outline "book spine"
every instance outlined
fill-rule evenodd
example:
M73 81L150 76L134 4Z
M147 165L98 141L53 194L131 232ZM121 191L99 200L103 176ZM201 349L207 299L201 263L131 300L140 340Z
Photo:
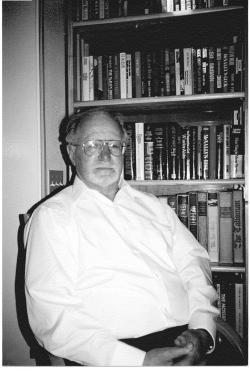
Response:
M201 148L202 168L202 179L206 180L209 179L209 151L210 145L209 147L210 131L210 127L206 126L204 126L202 127L201 136Z
M110 18L110 0L104 0L104 16L105 20L106 18Z
M91 56L89 56L89 100L92 101L94 100L94 58L91 54Z
M135 54L135 97L139 98L140 97L142 96L141 87L141 53L140 51L136 51Z
M184 65L184 94L187 95L192 95L193 93L193 63L192 48L185 48L183 49Z
M136 165L135 144L135 124L126 122L124 124L128 137L125 154L124 155L124 179L127 180L135 180L136 178Z
M197 90L197 94L201 94L202 92L202 50L201 48L197 48L196 52L197 60Z
M170 127L167 125L165 125L164 128L164 173L165 179L169 180L170 178L170 146L171 140L170 131Z
M190 178L193 180L197 179L197 150L198 134L198 130L197 126L192 126L190 127L191 135L191 154L190 158L191 158L190 164L191 174Z
M174 1L172 0L166 0L167 4L167 12L173 12L174 10Z
M75 58L75 99L78 101L82 100L81 99L81 72L82 74L81 67L81 44L80 35L78 32L76 35L76 44L75 49L76 47Z
M208 195L207 211L208 231L208 252L210 259L211 262L215 263L219 263L219 213L218 200L218 196L217 192L210 192L209 190Z
M174 49L175 57L175 75L176 95L181 95L181 84L180 67L180 49Z
M151 97L152 95L152 53L148 52L146 54L146 91L147 97Z
M191 131L190 127L186 127L186 179L189 180L190 180L191 176L191 135L190 131Z
M198 240L203 247L207 250L208 249L207 232L207 193L205 192L198 192Z
M103 88L103 99L107 100L108 98L108 57L107 55L103 55L102 58L102 68Z
M235 283L235 328L238 333L241 337L243 340L244 336L244 292L243 287L244 289L243 283Z
M189 192L189 229L196 239L198 239L198 201L197 192Z
M223 69L223 92L228 92L228 76L229 58L229 54L228 47L229 46L225 45L222 47L222 51Z
M170 172L170 179L171 179L175 180L177 177L176 167L177 167L176 157L177 153L177 125L176 123L172 123L169 128L170 142L170 153L169 160L170 164L169 168Z
M230 46L229 44L229 53L228 70L228 89L230 92L234 92L235 90L235 44L231 44Z
M188 194L178 194L177 197L177 214L182 223L188 228L188 223L189 205L189 198Z
M164 56L165 70L165 94L166 96L170 96L171 94L171 85L170 68L170 51L168 47L167 49L166 47Z
M98 98L100 99L104 99L103 79L103 60L102 56L98 56L97 60L98 66Z
M209 179L216 179L216 127L217 126L214 125L210 126L210 130L209 147Z
M159 79L160 77L159 84L159 95L161 96L165 96L166 89L165 88L165 51L162 47L159 52Z
M219 194L219 200L220 222L220 247L219 262L223 264L233 264L233 256L232 233L232 193L229 191L220 191Z
M244 174L244 135L243 126L241 125L232 125L231 127L230 138L230 177L233 178L243 178Z
M175 51L174 49L170 49L170 88L171 94L169 95L176 95L176 83L175 66Z
M233 41L235 44L235 91L242 91L244 87L243 86L243 80L244 82L243 75L243 56L244 58L243 51L244 49L243 44L236 35L235 37L234 35Z
M144 123L142 122L136 122L135 124L136 144L136 180L144 180Z
M178 124L177 129L177 143L176 160L176 167L177 179L180 180L182 179L182 171L181 167L182 163L182 147L181 149L182 143L182 130L180 126Z
M209 93L214 93L215 91L215 50L213 47L209 47L208 54L209 52Z
M89 93L90 88L89 81L89 56L83 56L82 73L82 93L81 93L83 102L84 101L88 101L90 100Z
M123 99L127 97L126 88L126 54L125 52L121 52L119 55L120 59L120 94L121 94L120 98Z
M244 249L243 228L243 200L242 191L238 190L234 190L233 193L233 259L234 263L238 263L243 264L244 262Z
M128 54L126 54L126 97L128 98L132 98L132 57L130 53Z
M197 128L197 177L198 179L202 179L202 153L201 138L202 128L203 127L199 126Z
M186 175L186 171L187 153L187 132L186 127L185 127L181 129L181 175L183 180L187 179Z
M145 124L144 127L144 179L147 180L153 180L154 176L153 175L154 161L153 163L154 157L154 149L153 132L152 125L150 124Z
M223 127L222 125L218 125L217 127L216 125L216 179L223 179Z
M89 0L81 0L82 2L81 20L88 20L89 18L88 19L89 11Z
M217 47L216 50L216 85L216 91L217 93L222 92L223 83L222 78L222 51L221 47Z
M104 0L99 0L99 19L104 19L105 17L104 4Z
M94 94L94 100L98 100L99 99L98 90L98 58L99 57L95 56L93 58L93 78Z
M231 126L230 124L226 124L224 125L223 126L223 179L230 179L230 136Z
M160 53L155 51L154 50L151 54L152 60L152 80L151 84L152 88L152 96L159 96L161 95L160 90Z
M202 92L203 94L208 93L209 93L209 77L208 60L208 49L207 47L203 47L202 50Z
M169 195L167 201L168 199L168 204L175 212L177 215L177 195Z
M153 137L154 145L154 167L153 165L154 173L154 179L158 180L162 180L165 179L164 170L165 166L164 161L164 145L165 147L164 138L164 129L163 125L156 125L153 127L154 133L154 139Z
M116 52L113 56L113 98L116 99L120 99L120 69L119 60L119 56Z

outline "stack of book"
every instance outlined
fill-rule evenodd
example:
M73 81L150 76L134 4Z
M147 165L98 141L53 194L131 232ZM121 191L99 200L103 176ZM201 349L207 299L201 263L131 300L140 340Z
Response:
M203 247L207 249L211 263L230 265L235 264L244 264L244 227L243 212L244 206L242 190L210 191L197 191L166 196L158 196L161 202L166 203L175 211L181 221L191 232Z
M143 49L128 52L124 50L104 55L94 55L95 51L91 51L91 46L78 32L75 37L74 68L74 79L75 101L87 101L103 99L117 99L162 96L172 96L215 93L238 92L243 90L243 74L244 70L243 59L243 44L239 36L235 35L232 40L226 42L222 45L202 45L194 47L182 47L171 48L163 46L154 51L149 45Z
M246 303L245 300L245 290L246 290L244 282L245 282L244 275L241 273L237 273L225 272L221 273L213 272L213 280L214 286L217 292L217 306L220 313L220 317L231 325L238 333L244 340L245 331L244 320L246 315L245 310Z
M157 13L161 13L181 11L206 8L223 7L231 5L238 5L240 1L234 0L135 0L74 0L73 17L73 21L79 21L92 20L139 15Z
M182 127L176 123L167 123L157 124L138 122L136 123L126 122L125 125L129 138L125 154L124 169L124 178L127 180L189 180L202 179L206 180L211 179L235 179L244 177L244 127L242 123L235 119L228 124L191 126Z

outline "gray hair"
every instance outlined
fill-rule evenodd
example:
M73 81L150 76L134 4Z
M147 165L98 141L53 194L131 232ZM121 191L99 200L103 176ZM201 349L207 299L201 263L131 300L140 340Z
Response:
M124 126L124 122L123 118L121 114L116 112L112 112L108 110L101 107L100 108L96 108L90 109L86 111L74 114L71 116L67 124L64 135L66 143L74 142L75 137L77 134L79 130L84 124L87 121L93 117L101 114L106 116L118 123L119 127L120 127L122 136L122 140L126 142L128 141L128 135L126 130Z

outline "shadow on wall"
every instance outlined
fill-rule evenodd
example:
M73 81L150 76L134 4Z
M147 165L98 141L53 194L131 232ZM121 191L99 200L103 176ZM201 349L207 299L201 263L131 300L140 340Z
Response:
M66 187L59 187L50 194L38 202L29 209L26 214L19 214L19 227L17 236L18 250L16 269L15 282L15 286L16 308L18 324L22 334L26 342L30 349L30 358L35 360L37 366L50 366L50 362L47 353L38 343L30 327L28 319L26 303L25 292L25 260L26 254L24 242L24 228L28 218L40 204L62 190L62 189ZM69 165L69 161L67 155L66 147L63 138L66 123L68 119L64 118L60 125L59 132L59 141L61 142L60 149L64 160L66 164L66 166Z

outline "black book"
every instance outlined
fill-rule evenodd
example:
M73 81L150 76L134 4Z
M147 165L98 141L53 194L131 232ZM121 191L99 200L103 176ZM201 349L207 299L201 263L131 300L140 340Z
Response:
M155 124L154 129L153 127L154 133L154 156L153 160L154 164L154 173L153 177L157 180L161 180L165 179L164 168L165 170L165 158L164 154L165 140L165 132L164 134L165 125L163 124Z
M128 135L128 140L125 153L124 156L124 179L127 180L135 180L136 178L136 162L135 141L135 123L125 122L124 125Z
M153 180L154 178L154 131L153 124L145 123L144 130L144 176L145 180Z

